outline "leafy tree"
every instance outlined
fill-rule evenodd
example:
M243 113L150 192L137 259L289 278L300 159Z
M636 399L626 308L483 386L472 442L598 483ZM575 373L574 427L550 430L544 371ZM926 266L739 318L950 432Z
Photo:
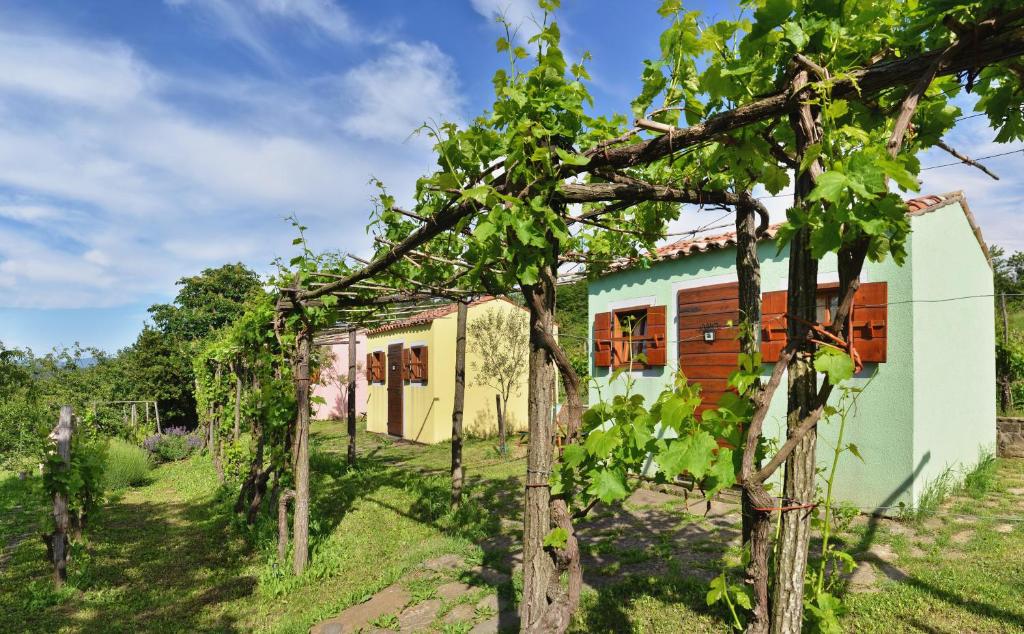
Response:
M181 287L172 304L156 304L148 308L157 329L179 341L196 341L204 338L213 331L230 323L242 313L245 301L253 292L263 289L258 275L241 263L205 269L198 275L180 278L176 284Z
M467 324L467 338L470 349L474 354L472 365L475 384L494 388L502 398L502 408L499 425L500 448L503 454L505 450L507 416L509 399L520 393L525 379L529 350L528 318L523 311L491 308Z
M180 346L171 337L156 329L146 325L133 344L119 352L116 361L116 375L115 387L120 400L157 400L162 424L166 427L183 426L191 428L196 424L196 412L193 375L191 371L191 361Z
M1002 247L991 245L990 252L993 268L994 286L997 302L1002 294L1007 294L1007 303L1015 308L1024 305L1024 252L1016 252L1009 255Z
M42 394L34 375L35 361L30 351L5 347L0 341L0 393L3 397L0 401L0 468L22 468L38 460L41 455L47 430L47 412L42 400Z
M558 313L558 328L560 342L574 368L582 381L586 382L590 369L590 358L588 344L589 327L588 320L588 281L584 279L577 282L558 286L556 292L556 301Z

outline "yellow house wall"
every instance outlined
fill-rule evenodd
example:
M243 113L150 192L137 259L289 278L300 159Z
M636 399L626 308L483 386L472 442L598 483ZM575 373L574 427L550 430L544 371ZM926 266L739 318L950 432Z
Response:
M467 435L482 436L492 436L497 434L497 418L495 396L498 392L494 387L479 385L474 367L480 360L479 355L473 352L471 342L467 340L466 370L467 371L464 413L464 430ZM528 356L524 361L517 387L510 396L507 411L506 430L510 433L528 428L527 399ZM491 310L498 310L504 312L517 312L527 316L526 311L503 300L497 300L470 307L467 317L467 323L471 324ZM452 341L454 342L456 318L452 315ZM524 318L524 330L527 323Z
M455 343L458 314L453 313L427 324L368 336L367 352L386 351L389 345L402 343L405 348L425 344L428 348L428 380L426 385L405 383L403 387L403 439L429 444L451 440L451 419L454 396ZM464 429L468 435L495 435L497 431L497 418L495 404L495 390L490 387L478 385L473 367L478 359L467 344L466 367L467 372L464 411ZM372 432L387 433L387 385L377 383L369 385L367 407L367 429ZM527 429L527 402L526 385L527 369L524 364L519 390L509 399L507 428L510 432ZM470 324L489 309L519 311L523 310L504 301L497 300L469 307L467 318Z

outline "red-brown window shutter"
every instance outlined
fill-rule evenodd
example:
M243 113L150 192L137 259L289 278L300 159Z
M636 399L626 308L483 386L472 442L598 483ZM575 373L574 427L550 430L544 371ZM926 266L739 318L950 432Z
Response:
M424 346L420 348L420 377L419 377L423 384L426 384L428 380L428 348Z
M368 385L374 381L374 361L372 353L366 353L366 364L364 369L366 378Z
M782 291L762 293L761 346L762 360L766 362L773 362L778 361L780 355L787 342L787 321L785 317L787 305L787 291Z
M612 354L611 327L611 313L609 312L595 314L593 329L593 354L595 367L610 367Z
M852 342L862 361L879 363L886 362L887 350L887 283L883 282L861 283L854 297L854 304L851 319Z
M401 376L403 381L409 381L412 376L411 366L412 364L412 353L410 348L402 348L402 357Z
M645 350L646 366L664 366L667 362L667 344L666 329L667 323L666 306L652 306L647 309L647 330L648 344Z

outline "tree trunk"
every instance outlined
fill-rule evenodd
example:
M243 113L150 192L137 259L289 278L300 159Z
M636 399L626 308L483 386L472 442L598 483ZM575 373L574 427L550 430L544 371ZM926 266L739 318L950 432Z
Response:
M529 404L529 451L527 461L527 473L524 542L524 590L521 611L523 632L565 632L578 605L582 579L578 542L571 522L572 516L564 499L550 496L549 480L553 464L555 426L552 419L555 401L554 365L559 369L567 396L561 414L567 444L578 440L582 406L579 394L579 379L554 337L555 297L555 271L549 267L541 267L538 284L522 286L530 313ZM565 549L544 549L543 542L553 525L566 530L567 538ZM568 589L562 589L561 578L567 572ZM557 254L557 242L549 235L549 241Z
M496 404L496 408L497 424L499 440L499 453L503 456L507 455L505 419L506 412L502 404L502 396L499 394L495 394Z
M48 549L54 568L53 580L56 587L60 589L67 577L66 569L69 541L68 537L70 522L68 506L69 502L67 495L56 491L53 498L54 531L50 535L48 543ZM63 405L60 410L59 420L54 432L57 453L62 462L61 471L69 471L71 462L72 422L72 409L70 405Z
M743 330L740 342L742 353L751 356L759 352L759 338L757 334L760 327L761 305L760 270L757 253L756 214L753 198L750 203L736 206L736 219L737 241L736 257L738 284L740 319L749 325L749 330ZM744 488L742 496L742 540L744 544L749 543L755 520L755 514L749 494ZM750 387L751 393L756 393L760 384L756 383Z
M466 333L468 310L468 304L464 301L460 301L458 305L455 359L455 388L452 417L451 473L452 483L452 494L451 503L453 507L457 507L461 502L463 483L462 450L463 438L463 415L465 391L465 367Z
M295 442L295 506L293 524L294 548L294 574L302 575L308 560L308 538L310 499L309 494L309 426L310 413L309 394L310 382L309 363L311 344L311 333L307 330L303 330L298 337L295 370L296 402L297 408Z
M348 346L348 366L347 389L347 430L349 438L348 443L347 459L349 465L354 465L356 460L356 366L357 352L356 348L357 338L357 329L349 329Z
M764 634L768 632L770 611L768 579L771 544L771 512L756 509L772 508L772 500L762 485L746 481L759 465L755 455L744 456L742 479L742 536L744 544L749 544L750 557L745 573L745 582L752 587L754 598L752 612L747 624L747 633ZM741 318L749 324L750 328L741 339L741 352L752 355L759 351L759 332L761 315L760 269L757 255L756 214L756 201L751 197L746 204L736 206L737 248L737 270ZM747 433L757 436L744 444L744 451L756 453L760 429L747 428ZM759 393L760 386L759 382L750 388L753 395Z
M527 301L530 312L530 342L528 392L529 437L524 518L524 586L521 607L521 626L523 632L539 632L548 607L548 593L554 567L551 559L543 548L543 541L551 528L549 479L551 472L553 453L551 414L554 401L551 359L542 337L544 332L552 332L554 295L541 285L523 286L523 293L534 301Z
M798 342L797 351L788 365L787 439L816 406L817 378L813 363L814 345L806 341L809 331L804 321L815 323L818 262L811 255L810 228L805 226L797 230L790 243L787 313L800 319L788 319L788 340ZM776 634L800 632L802 627L805 573L811 528L809 509L798 509L782 513L772 601L771 633ZM810 429L785 462L782 506L799 506L814 503L816 471L816 429ZM797 162L802 161L808 147L820 140L821 136L818 114L807 104L790 118L796 136ZM820 162L814 161L806 171L797 176L793 207L802 208L821 170ZM807 82L807 71L800 71L793 85L798 88Z
M239 492L234 509L235 513L241 513L248 503L249 508L247 516L247 523L251 524L255 521L255 517L264 489L265 491L266 476L263 471L263 460L266 437L265 427L259 415L252 419L252 434L256 442L256 449L250 465L249 473ZM258 381L253 380L253 391L258 393L259 389Z
M286 560L288 547L289 538L287 508L288 502L295 497L295 490L286 490L281 493L278 500L278 561L282 563Z
M215 404L211 404L212 409L211 428L210 439L211 437L211 449L214 465L217 472L219 483L223 484L224 480L224 475L221 457L221 447L219 430L223 408L222 404L219 403ZM221 374L221 365L218 363L215 370L215 380L219 390Z
M240 438L241 405L242 385L242 380L237 365L234 372L236 377L235 386L234 420L233 437L233 441L237 444Z

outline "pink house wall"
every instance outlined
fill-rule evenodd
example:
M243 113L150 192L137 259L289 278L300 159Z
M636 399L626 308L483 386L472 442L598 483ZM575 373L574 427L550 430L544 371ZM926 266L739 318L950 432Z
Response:
M314 420L343 419L347 416L347 400L348 344L334 344L323 348L329 348L333 357L322 367L319 380L313 387L313 395L322 397L326 404L313 404ZM356 340L356 416L365 414L368 395L368 389L365 373L365 359L367 344L366 331L359 331Z

